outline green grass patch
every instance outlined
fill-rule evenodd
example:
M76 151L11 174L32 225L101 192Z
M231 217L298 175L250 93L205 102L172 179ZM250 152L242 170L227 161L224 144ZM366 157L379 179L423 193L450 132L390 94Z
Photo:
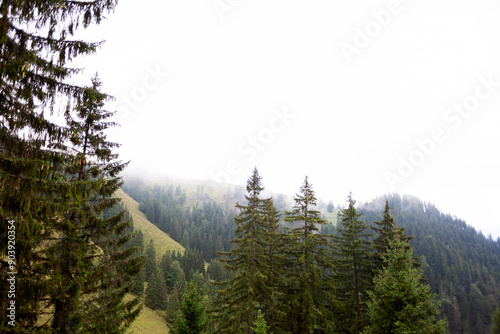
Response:
M139 205L136 201L126 194L123 190L119 189L116 193L117 197L121 198L125 207L127 208L133 218L134 228L142 231L144 235L144 241L145 247L149 242L149 240L153 240L157 256L157 261L160 262L162 257L167 250L179 250L183 253L185 248L171 238L168 234L162 231L147 219L144 213L139 210Z
M146 334L167 333L169 332L166 321L164 317L165 311L155 311L143 305L143 307L140 313L136 319L128 329L126 333L131 334L131 333L138 334ZM130 301L137 297L133 295L129 294L124 299Z
M324 220L328 221L326 222L330 222L334 225L338 224L337 223L337 215L340 210L336 209L333 209L333 212L321 211L321 215L324 215Z

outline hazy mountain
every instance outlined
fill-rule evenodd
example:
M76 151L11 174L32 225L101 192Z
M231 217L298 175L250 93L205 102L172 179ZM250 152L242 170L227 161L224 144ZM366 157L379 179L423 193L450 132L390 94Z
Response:
M414 237L411 243L420 259L429 284L441 302L441 316L447 318L451 333L486 333L491 323L491 316L500 303L500 240L493 240L479 232L462 220L439 211L434 204L427 203L413 196L392 194L379 197L369 202L358 204L358 210L363 213L362 219L368 223L379 220L387 199L398 227L404 227L407 234ZM122 189L139 203L138 207L146 217L162 231L169 234L171 238L187 248L191 248L202 251L205 261L209 262L217 257L216 252L230 249L235 227L233 217L236 213L234 206L236 202L245 203L245 191L244 187L197 180L179 180L169 179L156 183L151 182L147 183L137 179L128 179ZM293 203L292 196L267 192L266 196L272 196L277 209L282 212L290 209ZM326 201L319 200L318 208L325 219L335 224L338 210L327 212ZM329 224L321 233L330 233L334 231L334 224Z

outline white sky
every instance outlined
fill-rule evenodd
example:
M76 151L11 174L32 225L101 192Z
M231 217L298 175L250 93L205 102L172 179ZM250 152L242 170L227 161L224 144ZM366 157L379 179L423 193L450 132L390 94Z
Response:
M415 195L460 218L487 234L500 235L498 211L500 200L500 113L500 2L491 0L464 1L460 0L343 1L243 0L141 1L121 0L116 10L101 26L86 33L88 40L108 40L97 55L83 59L87 77L98 71L104 83L104 91L117 97L118 120L123 126L111 133L111 138L123 144L121 157L133 160L129 171L143 171L149 175L166 173L198 178L216 178L243 185L254 166L258 167L267 190L295 194L308 174L319 198L343 204L350 190L359 202L393 191ZM282 121L275 113L292 115ZM353 52L350 57L344 54L342 47ZM360 31L368 31L371 36L361 36ZM453 111L454 105L461 106L462 111ZM425 143L421 149L416 142Z

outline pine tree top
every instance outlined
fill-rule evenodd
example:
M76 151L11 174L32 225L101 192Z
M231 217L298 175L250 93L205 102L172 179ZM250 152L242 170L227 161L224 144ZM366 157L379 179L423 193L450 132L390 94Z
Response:
M395 333L410 332L445 333L447 324L444 320L436 320L439 304L435 300L429 286L422 283L423 269L413 266L413 251L406 241L397 240L390 242L390 248L384 256L384 267L374 279L374 290L368 292L371 299L368 303L371 324L365 333Z
M327 222L319 217L319 211L311 208L315 207L317 202L312 185L309 181L306 175L303 185L300 188L300 193L294 197L295 204L292 211L285 212L285 222L300 222L292 228L297 234L300 230L305 234L318 233L320 224L321 225L327 224Z

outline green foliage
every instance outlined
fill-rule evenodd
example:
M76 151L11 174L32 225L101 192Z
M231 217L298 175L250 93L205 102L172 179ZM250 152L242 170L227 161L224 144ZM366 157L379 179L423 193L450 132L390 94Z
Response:
M142 231L140 230L136 230L132 232L132 238L127 245L129 245L131 247L137 247L140 254L144 254L145 247L144 244L144 235Z
M180 280L185 279L185 275L178 261L176 260L171 263L171 264L169 269L165 276L167 289L170 292L174 287Z
M178 285L176 285L171 292L171 293L168 298L167 306L167 310L166 318L168 322L173 321L173 320L175 316L178 312L180 308L180 304L183 292L180 289Z
M83 332L99 332L116 333L123 332L137 316L140 310L138 298L126 304L123 299L130 290L132 277L140 271L144 259L134 255L138 249L127 245L131 237L132 226L124 211L113 214L103 214L104 209L113 209L120 200L112 196L123 182L118 175L127 165L116 161L118 155L111 152L119 145L107 141L103 131L115 124L106 120L114 114L101 109L107 96L100 92L101 83L96 75L92 81L92 87L87 88L78 103L74 113L67 110L65 114L68 129L72 134L70 142L77 158L66 166L66 174L69 180L81 186L80 191L73 194L73 205L60 223L59 228L54 231L55 241L46 248L48 257L56 268L50 280L60 281L61 292L52 292L49 304L54 306L53 330L63 330L70 323L77 332L80 321L76 320L75 315L85 320L80 327ZM66 287L78 282L82 284L78 289L74 288L69 292L65 292ZM81 301L81 305L74 302L77 298Z
M165 310L167 307L167 288L164 280L162 271L156 265L151 273L145 293L145 305L150 308L156 310L156 309Z
M60 303L55 299L65 299L72 309L78 308L78 298L72 298L74 291L80 290L83 284L81 279L76 279L64 289L58 288L54 272L67 270L47 261L44 246L54 237L58 228L68 228L67 219L64 215L84 198L82 191L99 186L99 180L90 180L83 182L69 182L65 169L68 165L78 161L67 144L73 133L64 126L48 120L47 114L52 111L56 101L67 104L67 110L73 110L91 90L71 83L69 78L80 70L67 64L75 57L95 52L101 43L87 42L70 38L80 28L99 23L104 15L114 10L116 1L79 2L62 1L58 4L46 1L3 0L0 4L1 21L0 28L0 197L0 221L14 220L16 224L16 269L17 273L16 300L16 328L20 331L48 330L51 323L38 324L45 298L51 293L51 303ZM0 291L6 291L6 261L7 239L0 239L0 256L2 268L0 272ZM0 301L0 313L5 314L8 300L4 297ZM7 224L0 224L0 234L6 233ZM0 328L6 328L6 317L0 319ZM75 252L83 253L84 249L76 247ZM67 243L73 237L68 230ZM67 246L60 243L61 249Z
M182 296L182 303L181 301L180 311L176 314L172 325L169 325L170 332L174 334L193 334L204 333L208 326L208 320L205 314L206 306L203 301L203 296L198 290L198 288L193 279Z
M197 271L191 274L192 278L191 281L193 281L197 287L199 289L200 293L205 294L206 290L206 282L207 282L203 275L199 272Z
M64 208L63 212L52 212L53 215L44 222L44 242L36 251L37 256L31 259L30 265L38 267L37 275L44 273L40 279L44 286L35 293L43 293L45 302L28 315L35 317L39 311L45 307L53 314L52 322L45 322L53 331L66 332L104 331L111 333L123 331L133 320L140 310L138 299L128 303L123 303L123 298L130 288L131 278L138 273L142 265L142 258L133 255L137 249L125 246L130 238L129 230L131 223L123 210L112 214L102 214L106 210L112 210L120 200L112 196L123 182L118 175L127 165L116 160L119 156L112 152L119 144L106 141L105 130L115 124L107 120L113 114L102 109L107 95L100 92L101 83L96 75L92 80L92 86L86 88L78 98L75 110L68 109L65 113L66 129L71 135L70 140L62 145L64 149L71 152L57 168L63 173L65 182L72 187L70 194L54 195L55 203ZM29 331L34 331L37 325L33 322L28 324ZM25 292L24 285L20 284L20 290ZM88 323L83 320L92 320Z
M383 267L384 262L383 257L390 248L390 243L396 241L396 234L397 232L401 241L405 242L406 247L410 247L409 242L414 238L407 236L404 232L404 227L400 227L397 229L393 218L390 214L390 209L388 199L386 202L382 220L373 222L376 225L371 227L375 232L377 236L373 241L372 246L375 252L371 255L374 262L373 266L376 271ZM420 263L416 257L414 260L414 265L418 267Z
M333 212L334 206L332 201L330 200L328 203L327 208L327 212L331 212L329 213Z
M137 296L142 296L144 292L144 285L146 281L145 270L144 265L138 274L133 278L132 283L131 292ZM143 256L144 250L144 239L142 231L138 230L132 234L132 238L127 245L138 248L138 253Z
M146 246L148 241L152 239L155 246L155 250L159 255L163 254L168 250L177 250L183 253L184 248L170 237L169 235L162 231L160 229L147 219L143 212L139 211L139 204L121 189L120 189L114 194L118 197L121 198L125 208L126 207L134 221L134 226L143 233L144 242L144 246Z
M365 221L370 222L383 220L380 214L383 210L387 199L395 211L395 221L398 227L404 227L406 232L414 237L411 241L415 256L420 258L426 281L442 302L440 309L440 318L448 320L450 333L478 333L485 332L491 324L491 315L500 302L500 261L499 242L486 237L462 220L439 211L434 204L424 202L412 196L393 194L377 198L373 201L360 206ZM475 284L483 296L478 300L478 293L472 295L471 284Z
M286 280L286 267L288 264L287 253L288 239L284 232L280 227L280 215L274 204L273 198L265 201L264 206L266 218L265 219L266 233L264 236L264 242L263 246L266 257L266 262L267 268L266 275L267 277L266 284L268 288L268 293L264 298L261 304L259 311L263 312L268 320L269 325L272 331L279 332L285 329L287 325L287 319L288 308L284 303Z
M216 282L222 282L230 279L230 272L225 269L224 264L220 261L216 259L212 260L211 260L208 266L207 270L207 274L211 280L215 281Z
M163 256L159 265L159 267L162 271L164 274L164 278L167 285L167 290L169 287L169 285L167 279L168 273L170 269L170 267L173 261L172 254L173 252L169 250L167 250Z
M190 281L192 273L197 271L203 274L205 273L205 264L203 255L200 251L191 249L186 249L180 260L181 266L184 271L188 276L187 279Z
M182 236L181 245L187 249L189 249L190 246L189 241L189 232L186 230L185 229Z
M295 199L294 211L286 212L285 221L294 224L294 229L288 234L288 265L285 273L288 282L285 302L290 308L288 315L288 330L295 333L311 333L316 331L331 332L334 326L334 321L332 313L332 305L335 305L335 289L332 276L333 264L333 258L331 253L332 243L332 236L318 233L320 226L327 223L319 217L319 212L312 208L317 205L312 186L306 177L304 183L300 189L300 194L296 195Z
M368 292L370 299L367 303L370 320L370 324L364 333L445 333L447 324L444 320L436 320L439 305L435 300L429 286L421 283L423 274L422 270L413 266L413 250L407 247L407 243L399 241L389 243L391 247L384 258L385 266L374 279L374 290Z
M258 313L253 327L251 327L252 331L256 334L272 334L272 332L270 332L270 328L267 324L263 315L260 309L259 308Z
M374 267L380 269L384 264L383 257L386 253L387 249L389 249L391 242L395 241L395 234L396 228L393 217L391 216L390 211L389 202L386 200L385 208L383 214L383 219L380 221L374 221L375 226L372 227L377 234L376 238L373 241L372 247L376 250L374 255L373 253Z
M495 312L492 317L493 322L491 327L490 334L500 334L500 308L497 308Z
M359 219L362 214L358 213L354 206L356 202L350 193L347 200L347 208L341 211L337 228L339 235L335 237L336 252L336 265L335 272L338 286L336 295L340 302L340 306L337 312L339 320L337 328L338 332L358 333L365 325L367 321L366 316L366 310L367 290L371 288L371 283L373 276L373 268L370 260L371 250L371 244L368 240L369 234L366 232L367 224Z
M133 282L133 284L130 292L136 295L137 296L142 296L144 292L144 286L146 281L145 278L145 270L143 269L134 277Z
M229 252L221 252L221 261L226 264L226 269L234 273L234 277L230 280L220 283L218 306L213 312L217 332L245 332L250 333L256 311L262 305L271 306L277 303L271 299L276 297L276 288L268 281L271 276L267 251L270 241L270 231L274 229L275 222L270 223L271 216L269 200L260 199L260 194L263 189L260 176L256 168L248 180L246 189L248 194L244 196L248 202L247 205L236 204L236 208L241 212L234 218L236 223L235 237L232 241L236 246Z
M148 186L131 179L131 185L125 184L124 189L134 195L136 200L140 201L140 209L152 223L176 241L188 245L191 250L196 250L203 256L203 260L207 262L217 257L217 251L228 251L231 246L230 242L234 237L234 231L235 227L233 218L227 212L226 206L207 199L188 206L183 202L183 195L179 196L173 185L167 185L157 184ZM183 267L187 275L191 272Z
M145 269L145 277L146 281L149 281L150 277L157 267L156 252L153 240L150 240L147 247L146 248L145 254L146 258Z
M394 229L389 228L389 237L378 229L397 226L417 238L411 238L403 234L397 236L402 240L410 241L415 248L413 266L421 265L429 284L441 302L439 319L448 319L451 333L477 333L487 331L491 323L491 316L500 302L499 296L500 258L497 241L486 238L459 219L441 213L431 204L420 201L410 196L388 195L357 207L359 213L363 213L363 220L369 223L375 232L370 260L380 264L369 263L374 276L383 265L382 256L390 241L395 241ZM217 304L215 284L235 277L235 271L220 270L219 261L211 262L215 250L230 249L228 241L233 239L235 226L230 214L235 198L243 199L243 192L238 186L227 191L226 202L216 203L208 200L201 186L196 193L186 187L187 199L182 208L176 186L158 184L149 186L133 184L128 187L144 204L154 203L150 215L160 217L156 224L166 227L176 224L181 238L186 229L189 233L190 248L202 252L207 265L207 294L213 298L212 304ZM275 266L276 275L274 300L278 301L277 311L289 315L295 306L288 303L289 295L294 293L292 267L287 263ZM341 311L355 310L355 302L353 298L329 304L335 312L333 316L337 332L351 330L352 321L345 321L346 327L342 325L342 319L354 319L354 314L342 315ZM266 255L273 248L279 253L287 255L293 240L283 231L277 231L281 238L275 238L271 248L265 243ZM284 325L271 316L272 302L268 308L262 302L259 306L273 332L282 333L292 321ZM175 257L188 277L197 269L185 269L191 265L181 257ZM273 204L281 209L288 209L284 196L277 195ZM321 225L320 234L338 233L333 225ZM325 217L333 221L337 209L332 213L325 213ZM390 215L387 200L394 209L394 217ZM334 297L343 298L342 293L337 289ZM280 274L289 279L280 282ZM268 281L272 278L271 271L267 271ZM293 319L294 315L285 317L286 320ZM276 263L283 261L276 257ZM332 273L325 270L325 275Z

